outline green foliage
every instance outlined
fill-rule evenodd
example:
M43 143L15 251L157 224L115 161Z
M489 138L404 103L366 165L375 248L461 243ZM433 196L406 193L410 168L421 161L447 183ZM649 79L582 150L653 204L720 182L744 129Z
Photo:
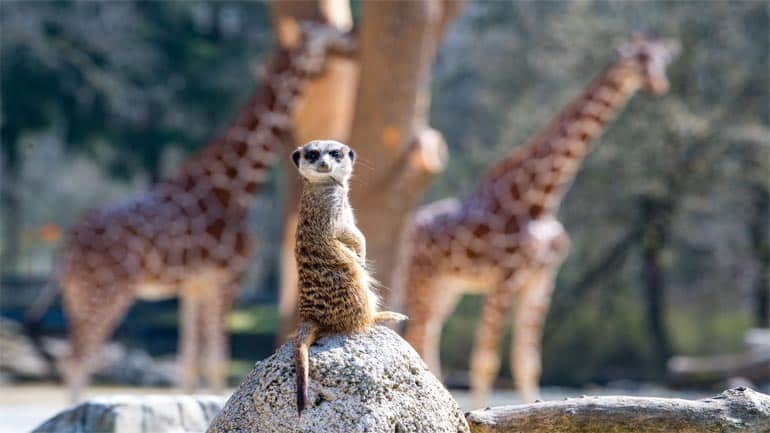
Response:
M278 311L274 305L263 305L250 306L238 309L231 314L228 318L228 329L234 333L253 333L273 335L277 334L278 330Z
M266 11L263 4L150 2L133 3L51 2L4 2L2 9L3 44L2 51L3 101L12 101L13 111L8 103L3 105L3 149L8 163L16 163L20 135L56 127L60 132L62 140L72 152L84 152L95 158L106 155L101 147L108 146L111 151L100 162L112 175L129 176L144 172L156 180L160 175L160 159L165 148L179 145L188 151L200 147L234 111L239 100L244 100L252 85L251 65L258 63L269 39Z
M667 96L638 95L611 125L585 163L559 213L572 236L572 250L560 273L544 339L544 382L552 384L580 384L626 378L645 380L661 379L644 306L645 296L640 255L641 241L656 249L665 278L666 296L663 319L675 353L701 354L740 349L741 334L751 323L755 284L767 268L766 203L770 165L768 82L768 6L762 1L613 2L588 0L569 2L471 2L445 40L434 68L431 124L444 134L450 147L450 166L434 183L425 201L467 193L485 170L546 124L613 56L613 46L637 29L650 29L681 41L683 54L668 70L672 88ZM42 265L17 267L28 272L47 270L50 253L28 232L51 220L66 228L86 208L127 195L159 177L216 134L251 91L254 75L271 41L267 9L263 2L106 2L0 1L0 83L4 240L20 237L18 256ZM264 286L277 289L281 178L272 177L269 190L260 196L252 222L261 237L261 255L254 263L254 273L268 274ZM447 370L466 370L481 301L479 296L466 296L447 325L440 343ZM619 263L599 269L599 278L583 289L577 285L625 235L651 226L642 216L642 203L653 203L663 229L631 242ZM276 309L262 306L236 311L229 325L238 336L275 332ZM177 316L162 317L164 326L173 326ZM506 360L510 335L504 336ZM504 359L502 375L509 375Z
M540 129L613 59L613 47L635 30L655 30L663 37L680 39L683 54L668 68L672 90L662 98L640 92L610 126L582 168L559 213L573 239L571 251L561 271L545 333L544 380L549 383L581 383L631 377L638 379L660 378L663 371L655 361L645 304L645 289L639 253L643 241L658 252L665 281L663 325L671 337L674 353L711 353L738 349L755 302L752 290L768 267L760 245L751 233L763 211L754 203L760 191L767 191L770 168L770 128L768 124L768 3L755 1L631 2L582 1L525 3L473 2L445 43L434 74L431 122L444 134L451 149L449 167L434 183L427 200L462 194L470 190L482 172ZM586 290L578 292L578 283L618 241L638 227L647 233L625 249L621 265L599 269L599 278ZM442 340L442 351L450 359L458 358L470 348L466 319L458 317L449 326L453 333ZM642 218L642 204L650 203L664 233L646 229L653 221Z

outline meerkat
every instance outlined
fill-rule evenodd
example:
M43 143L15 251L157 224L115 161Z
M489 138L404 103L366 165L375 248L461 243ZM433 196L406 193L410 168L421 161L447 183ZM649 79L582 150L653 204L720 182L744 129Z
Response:
M300 322L295 339L296 393L299 416L306 407L309 365L308 348L322 335L362 331L375 322L404 320L407 316L389 311L378 311L378 298L373 289L375 282L367 270L365 238L357 227L348 197L349 181L356 155L352 149L341 143L329 140L317 140L308 143L294 151L291 156L303 180L303 187L300 202L295 246L299 287L298 305Z

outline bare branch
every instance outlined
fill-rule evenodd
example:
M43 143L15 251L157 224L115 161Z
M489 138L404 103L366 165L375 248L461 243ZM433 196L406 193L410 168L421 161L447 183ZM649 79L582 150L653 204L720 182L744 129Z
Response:
M580 432L689 433L770 433L770 396L744 388L734 388L712 398L694 401L678 399L614 396L577 398L554 402L545 402L523 405L498 407L470 412L465 415L473 433L576 433Z

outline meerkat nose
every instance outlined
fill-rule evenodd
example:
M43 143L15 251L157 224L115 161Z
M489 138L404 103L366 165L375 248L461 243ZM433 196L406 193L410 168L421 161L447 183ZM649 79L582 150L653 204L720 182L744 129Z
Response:
M328 162L324 161L320 161L318 165L318 171L321 172L329 172L331 169L331 167Z

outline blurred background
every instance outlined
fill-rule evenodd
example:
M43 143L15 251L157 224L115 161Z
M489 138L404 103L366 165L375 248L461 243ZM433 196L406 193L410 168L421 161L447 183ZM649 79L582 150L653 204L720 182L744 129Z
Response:
M633 392L645 386L705 392L724 387L729 375L697 379L673 377L666 363L676 355L707 356L743 353L748 330L770 326L769 170L770 140L768 85L768 3L764 1L610 2L475 2L459 15L439 49L432 74L430 124L445 135L450 157L447 168L433 181L423 201L465 194L489 166L541 128L613 58L613 48L635 29L649 29L682 42L682 55L667 69L672 91L660 98L640 93L610 126L584 164L559 213L572 239L571 251L560 272L545 330L542 385L547 389L603 387ZM0 3L0 71L2 82L2 247L0 285L3 356L0 380L12 390L50 379L37 373L30 354L15 346L23 313L47 282L64 232L88 209L125 198L162 179L224 127L248 96L274 42L268 5L262 2L23 2L7 1ZM256 361L272 353L278 326L277 300L285 186L278 169L272 173L268 188L259 195L251 217L259 245L229 325L232 338L231 385L236 385ZM97 384L168 387L174 384L178 318L176 301L137 302L112 339L108 355L113 365L97 376ZM468 355L482 297L466 295L445 328L440 348L449 386L467 385ZM65 323L58 300L41 322L46 336L64 341ZM502 368L499 386L510 388L510 372ZM362 5L352 2L354 17Z

